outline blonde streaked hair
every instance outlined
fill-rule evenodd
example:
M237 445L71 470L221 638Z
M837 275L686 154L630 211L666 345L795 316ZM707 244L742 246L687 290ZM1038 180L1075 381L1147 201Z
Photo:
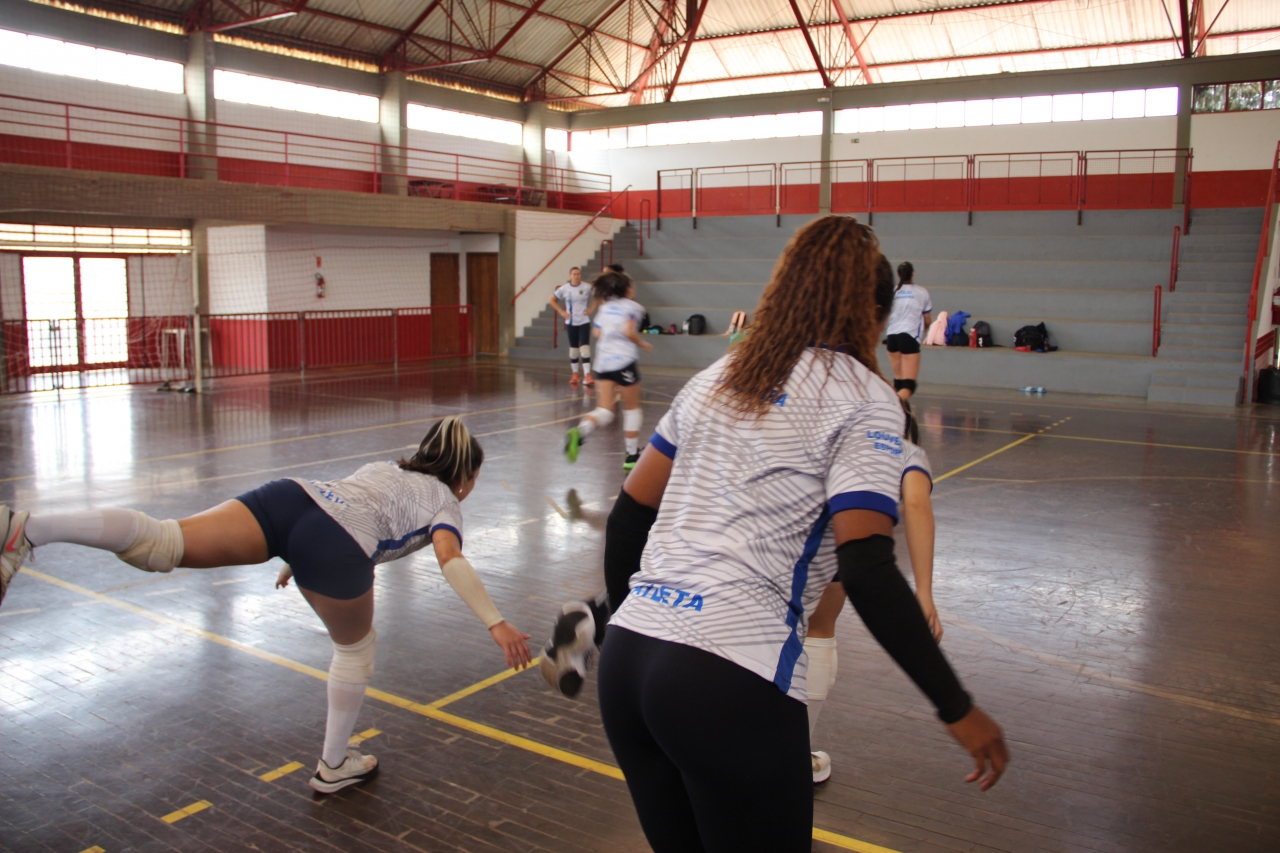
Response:
M431 425L414 456L398 461L400 468L433 476L451 488L472 479L481 467L484 459L483 449L458 417L449 416Z

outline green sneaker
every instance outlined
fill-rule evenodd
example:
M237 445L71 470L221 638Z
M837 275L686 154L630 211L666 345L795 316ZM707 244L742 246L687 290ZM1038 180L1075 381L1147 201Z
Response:
M580 433L579 428L575 426L569 429L566 434L566 439L564 451L567 459L571 463L576 462L582 441L582 437Z
M639 459L639 453L628 455L625 457L623 467L625 471L631 471L637 463Z

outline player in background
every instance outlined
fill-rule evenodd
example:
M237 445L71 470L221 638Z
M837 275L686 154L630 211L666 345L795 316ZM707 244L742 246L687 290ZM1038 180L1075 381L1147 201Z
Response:
M522 668L532 662L527 636L502 618L470 562L462 555L462 502L473 489L484 457L482 448L457 417L433 423L415 454L398 462L368 463L346 478L325 482L291 479L276 480L189 518L159 521L133 509L106 509L62 514L15 512L0 504L0 527L5 536L0 562L0 599L34 548L58 541L115 552L121 560L147 572L170 572L176 567L199 569L258 564L277 556L289 563L276 585L284 585L292 575L305 599L324 623L334 646L327 687L328 713L322 756L309 785L318 792L329 794L373 776L379 766L376 758L348 745L375 667L376 633L373 628L375 567L432 544L446 581L489 631L511 667Z
M919 446L919 429L911 413L906 414L906 439L903 443L901 515L912 565L916 596L934 639L940 642L943 631L932 596L932 576L935 526L931 503L932 471L926 452ZM845 593L839 582L829 584L809 622L809 629L804 642L805 653L808 658L808 711L813 779L814 785L825 781L831 776L831 758L825 751L812 749L814 732L825 701L836 680L837 666L837 647L835 625L845 603Z
M569 270L569 281L555 289L548 303L565 322L571 366L570 383L576 385L579 381L579 368L585 385L593 385L590 338L592 328L591 317L599 303L593 296L592 287L582 281L580 268L575 266ZM560 307L560 302L564 302L564 308Z
M921 350L920 343L931 321L932 304L927 290L913 283L914 268L910 262L903 262L898 267L899 280L889 318L884 342L889 353L894 380L894 388L901 400L908 401L915 392L920 369Z
M593 285L595 297L601 302L594 321L597 344L595 366L599 382L597 390L597 407L583 418L578 425L569 429L566 434L565 453L570 462L576 462L582 442L597 428L606 426L613 421L615 400L619 394L622 400L625 449L624 470L630 471L639 459L638 439L642 421L640 375L638 369L639 350L652 351L652 346L638 333L646 310L634 300L634 284L625 273L610 271L599 276Z

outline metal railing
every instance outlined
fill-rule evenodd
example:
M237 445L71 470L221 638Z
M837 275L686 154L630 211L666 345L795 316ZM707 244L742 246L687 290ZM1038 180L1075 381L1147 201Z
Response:
M661 230L663 216L696 216L694 185L695 170L691 168L675 168L677 169L658 170L656 200L657 205L656 216L657 229Z
M1169 292L1173 293L1175 290L1180 268L1180 242L1182 231L1181 226L1175 225L1173 229L1173 242L1170 267L1169 288Z
M652 234L652 205L650 199L646 197L640 200L639 205L639 216L637 232L638 238L638 254L643 257L644 251L644 241L647 235L651 240ZM650 212L646 216L646 208Z
M55 102L0 94L0 162L87 170L372 193L386 193L562 209L595 210L598 195L611 193L611 178L607 175L405 147Z
M1248 332L1245 344L1244 363L1244 391L1252 402L1254 390L1254 371L1257 355L1255 349L1254 335L1257 327L1258 303L1258 293L1270 253L1271 233L1278 181L1280 177L1280 142L1278 142L1275 151L1265 198L1264 215L1259 245L1255 261L1248 304Z
M1154 286L1154 307L1152 341L1152 358L1156 357L1161 343L1162 335L1162 286L1158 284Z
M595 220L611 209L615 201L629 191L631 185L615 194L596 212L588 220L524 286L519 289L512 299L512 305L516 304L521 295L531 287L536 280L589 228L594 224Z

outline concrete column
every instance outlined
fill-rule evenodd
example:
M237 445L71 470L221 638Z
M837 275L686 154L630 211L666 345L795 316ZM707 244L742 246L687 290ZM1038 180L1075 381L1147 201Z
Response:
M545 189L559 189L554 186L548 186L543 167L547 161L545 147L545 130L548 107L545 103L532 103L527 106L523 127L523 147L525 168L524 183L529 186L539 187ZM545 194L539 206L546 206Z
M832 102L829 89L827 95L822 100L823 123L820 152L821 167L820 178L819 214L831 214L832 177L830 164L833 150L834 120Z
M215 66L213 35L206 33L193 33L188 38L188 54L185 69L185 87L188 105L188 117L192 120L187 126L187 176L209 180L218 180L216 121L217 117L213 75Z
M505 356L514 344L516 336L514 299L516 290L516 238L514 232L514 211L510 218L511 232L499 234L498 308L499 318L499 353Z
M1192 102L1193 90L1192 84L1184 84L1179 87L1179 99L1175 148L1189 148L1191 139ZM1184 162L1178 161L1175 171L1173 197L1175 204L1184 204L1189 200L1184 197Z
M388 72L382 76L382 92L380 102L380 127L382 148L379 159L381 177L380 192L389 194L406 195L408 164L404 149L408 147L407 124L407 112L408 98L405 72Z

